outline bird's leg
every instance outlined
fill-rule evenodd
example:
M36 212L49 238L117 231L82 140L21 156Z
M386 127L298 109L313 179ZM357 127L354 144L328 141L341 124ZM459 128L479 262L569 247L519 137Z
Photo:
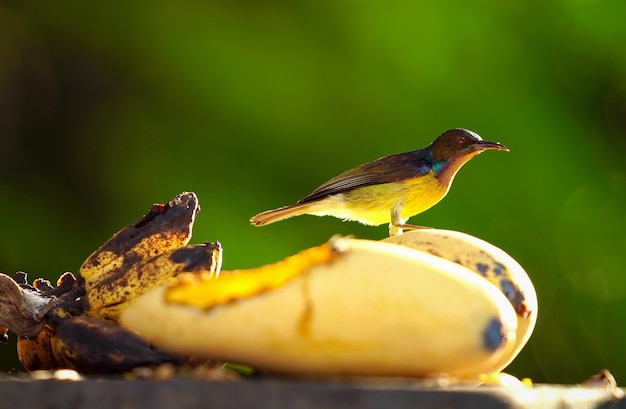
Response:
M402 216L402 204L395 207L391 210L391 221L389 225L389 235L392 236L403 234L403 227L408 219L404 219Z

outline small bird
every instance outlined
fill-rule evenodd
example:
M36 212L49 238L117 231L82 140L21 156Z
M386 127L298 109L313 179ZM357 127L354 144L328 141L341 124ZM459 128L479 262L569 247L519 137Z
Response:
M250 221L254 226L261 226L302 214L308 214L320 216L330 215L345 220L357 221L366 225L377 225L389 223L389 235L402 234L403 229L415 229L421 227L405 223L410 217L423 212L439 202L447 193L457 172L465 163L485 150L510 150L498 142L485 141L477 134L469 130L457 128L444 132L429 146L423 149L385 156L347 171L333 178L293 205L266 211L253 216Z

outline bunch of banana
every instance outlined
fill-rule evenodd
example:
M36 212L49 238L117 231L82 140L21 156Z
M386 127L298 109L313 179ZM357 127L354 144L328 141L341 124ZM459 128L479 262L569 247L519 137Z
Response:
M246 364L263 371L301 376L370 376L451 377L477 380L484 374L498 373L517 355L530 336L536 319L537 305L534 289L523 268L503 251L483 241L462 233L424 229L381 241L335 238L328 243L304 251L275 264L247 270L222 271L219 277L183 273L174 281L133 299L121 315L120 324L137 332L156 345L172 353L205 357Z
M196 194L184 192L165 205L157 204L139 221L122 229L98 249L83 263L77 279L70 273L63 274L55 287L45 280L36 280L29 286L24 273L12 278L0 273L0 324L18 335L18 357L27 370L70 368L85 373L125 372L139 366L157 365L164 362L183 363L182 357L157 350L135 333L120 327L117 322L119 314L132 299L157 286L167 282L180 272L211 276L219 273L221 262L221 247L219 243L188 245L195 216L199 209Z
M138 222L123 228L85 260L76 279L70 272L63 275L55 286L42 279L29 284L24 273L9 277L0 273L0 336L8 329L18 335L18 356L28 370L70 368L86 373L124 372L139 366L150 366L165 362L184 363L184 357L208 358L245 364L262 371L315 377L370 376L451 377L476 380L503 370L522 349L534 328L537 312L536 292L523 269L507 253L477 238L459 232L431 229L417 230L380 241L335 238L276 263L253 269L220 272L222 251L219 243L189 245L194 220L199 207L194 193L183 193L165 205L156 205Z

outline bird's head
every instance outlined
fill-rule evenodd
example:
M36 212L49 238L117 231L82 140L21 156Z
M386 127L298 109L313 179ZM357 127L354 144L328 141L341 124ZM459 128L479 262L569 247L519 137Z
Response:
M466 129L456 128L447 131L440 135L430 146L434 162L433 167L436 176L443 184L449 184L458 170L473 157L486 150L496 150L509 151L509 149L498 142L487 141L482 139L479 135Z

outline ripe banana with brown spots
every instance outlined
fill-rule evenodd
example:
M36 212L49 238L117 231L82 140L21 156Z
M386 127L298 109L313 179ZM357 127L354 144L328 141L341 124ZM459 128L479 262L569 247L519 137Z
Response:
M44 326L35 336L30 337L18 336L17 347L18 358L26 370L30 371L41 370L51 370L61 367L54 357L51 346L51 340L54 335L54 329L48 326Z
M104 282L113 281L136 263L146 260L170 250L186 245L190 240L195 216L199 209L198 200L194 193L184 192L174 198L167 204L155 204L141 220L122 229L90 255L82 265L79 271L79 276L84 280L86 291Z
M192 228L199 206L195 193L184 192L165 205L155 204L141 220L122 229L88 257L80 269L80 276L84 283L86 294L83 301L83 308L88 316L116 323L120 312L126 307L128 301L161 284L182 272L218 274L221 264L221 247L218 242L195 245L187 245L192 235Z
M518 320L515 310L502 291L473 271L453 261L404 246L378 241L338 238L326 244L306 250L281 262L254 269L221 272L219 278L186 274L181 275L174 284L162 286L134 299L121 315L120 324L139 333L160 348L178 354L211 358L246 364L263 371L304 376L397 376L430 377L447 376L476 379L487 369L498 367L498 363L510 360L515 349Z
M214 275L218 274L221 264L222 250L220 242L195 245L189 245L173 249L135 264L115 275L92 286L87 290L84 303L85 313L89 316L117 323L120 314L132 299L162 284L166 283L177 275L185 272L189 273Z
M507 298L516 312L518 321L515 343L508 354L504 354L500 360L491 367L485 368L485 372L498 372L505 368L524 347L533 331L537 319L538 307L537 297L533 284L525 271L520 264L504 251L485 241L465 233L456 231L425 228L411 231L384 239L383 241L413 248L457 263L474 272L494 284Z

